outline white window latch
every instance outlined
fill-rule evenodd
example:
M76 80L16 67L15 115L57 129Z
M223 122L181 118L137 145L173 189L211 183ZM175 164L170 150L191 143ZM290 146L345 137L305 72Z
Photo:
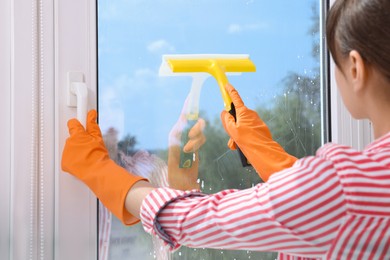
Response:
M67 79L67 89L68 87L67 96L67 103L68 107L77 107L77 118L84 127L86 127L87 112L88 106L88 90L84 78L84 74L81 72L68 72Z

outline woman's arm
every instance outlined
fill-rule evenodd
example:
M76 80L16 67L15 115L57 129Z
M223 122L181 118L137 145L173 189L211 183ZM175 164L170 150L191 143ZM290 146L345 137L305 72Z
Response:
M95 110L91 110L88 114L86 129L83 127L77 119L72 119L68 121L68 126L70 135L66 142L62 156L62 169L85 183L111 212L126 225L131 225L139 222L139 210L143 199L154 189L152 185L147 182L147 179L130 173L110 159L109 154L105 146L100 129L96 121L97 113ZM177 143L169 146L169 157L168 174L173 179L181 179L175 182L175 188L181 188L181 184L191 187L197 187L196 178L198 169L197 167L198 159L194 164L195 167L188 169L179 168L180 149L178 149ZM202 131L204 125L204 121L200 120L194 126L189 133L189 140L185 147L187 152L196 152L205 140ZM187 179L189 175L191 178Z
M140 211L141 205L144 199L149 193L155 189L149 182L145 181L138 181L138 182L134 184L127 194L126 196L125 203L125 207L128 212L137 218L140 219Z
M141 205L141 220L146 231L159 236L175 250L182 245L199 248L218 248L263 251L276 251L310 256L315 257L325 253L336 233L346 211L344 198L338 177L331 163L319 158L311 157L299 161L294 167L275 174L267 182L246 190L226 190L210 195L202 194L196 191L180 191L169 189L157 189L148 194Z

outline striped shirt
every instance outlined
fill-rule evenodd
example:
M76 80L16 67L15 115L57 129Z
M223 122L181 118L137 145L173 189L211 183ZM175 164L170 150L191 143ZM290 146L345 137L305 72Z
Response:
M281 252L278 258L285 259L300 258L343 259L390 259L390 133L370 144L362 153L349 147L333 144L328 144L319 149L316 155L298 160L293 167L274 174L267 182L246 190L225 190L212 195L207 195L197 191L180 191L167 188L156 189L145 198L141 207L141 220L146 231L160 237L174 250L183 245L190 247L200 247L260 251L274 251Z

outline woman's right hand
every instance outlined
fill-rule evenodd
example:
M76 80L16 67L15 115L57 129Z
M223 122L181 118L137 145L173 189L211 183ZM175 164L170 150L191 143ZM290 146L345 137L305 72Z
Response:
M241 150L263 180L263 181L267 181L270 176L274 173L292 166L297 159L297 158L287 153L277 142L273 140L271 133L268 127L255 111L247 108L244 104L239 94L234 87L227 83L226 89L232 100L235 107L236 115L236 120L228 111L222 111L221 118L224 128L230 137L228 144L230 149L236 149L236 144Z

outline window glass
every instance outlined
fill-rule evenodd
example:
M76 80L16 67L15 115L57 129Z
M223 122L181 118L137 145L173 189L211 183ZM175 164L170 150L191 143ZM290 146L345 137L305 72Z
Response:
M112 158L130 171L143 175L162 176L166 173L166 166L169 132L179 117L182 106L191 88L191 77L162 77L158 74L163 54L248 54L256 66L257 72L229 76L229 81L239 92L243 100L248 107L257 111L270 128L274 138L289 152L299 157L311 154L321 145L322 135L321 93L320 74L320 0L293 1L275 0L271 1L263 0L199 0L195 1L159 0L130 0L124 1L98 0L98 61L99 81L98 98L99 122ZM214 78L210 77L205 82L201 90L199 108L201 117L207 121L205 132L207 141L200 151L201 161L199 179L203 193L212 193L228 188L244 189L262 181L252 168L242 167L238 154L227 147L228 137L221 124L220 114L224 107L219 88ZM210 249L192 249L183 247L171 255L155 251L158 247L150 236L144 232L141 225L126 227L100 206L99 245L101 259L275 259L277 254L269 252L234 251ZM156 178L158 185L167 185L163 180Z

